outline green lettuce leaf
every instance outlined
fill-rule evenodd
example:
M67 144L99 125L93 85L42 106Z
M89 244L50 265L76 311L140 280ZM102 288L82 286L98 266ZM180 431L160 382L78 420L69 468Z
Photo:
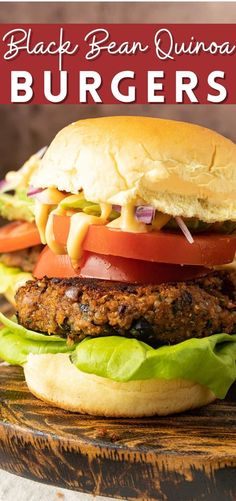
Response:
M183 379L195 382L206 386L219 398L224 398L229 388L236 378L236 335L218 334L200 339L193 338L172 346L165 346L155 349L138 340L115 336L83 340L80 344L68 345L65 339L53 335L49 336L29 330L17 324L16 319L8 319L0 313L0 321L5 327L0 332L0 358L10 363L22 365L26 362L29 354L58 353L70 353L70 357L75 366L83 372L90 373L119 382L126 382L134 380L163 379L169 380L174 379Z
M15 294L18 287L22 285L27 281L33 279L31 273L24 272L19 268L9 267L0 262L0 294L4 294L11 303L13 303Z
M4 315L0 313L0 322L7 327L0 330L0 358L11 364L22 365L26 362L29 354L62 353L72 352L76 345L72 345L67 344L66 340L57 336L50 336L46 335L26 329L18 324L15 319L13 320L7 319Z
M0 216L10 221L14 220L18 220L29 221L29 222L34 221L35 216L34 215L34 200L28 197L27 196L25 190L16 191L14 195L3 193L0 194Z
M49 342L57 342L64 343L67 341L61 337L54 335L50 335L50 336L34 331L28 329L17 323L17 320L15 316L10 319L6 317L0 312L0 323L7 327L9 331L20 336L30 340L41 341L39 340L44 341L44 337Z
M71 357L72 362L83 372L92 373L115 381L124 382L135 380L144 380L156 378L171 380L177 378L193 381L208 387L219 398L224 398L229 388L236 378L236 335L219 334L200 339L193 338L172 346L165 346L155 349L140 341L115 336L85 340L77 346Z

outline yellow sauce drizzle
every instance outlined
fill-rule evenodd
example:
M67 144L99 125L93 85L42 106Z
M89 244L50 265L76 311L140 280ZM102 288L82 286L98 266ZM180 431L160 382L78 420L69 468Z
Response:
M35 202L35 222L39 232L41 241L44 245L46 244L46 240L45 233L48 217L50 209L50 205L43 204L37 200Z
M70 228L68 237L67 242L67 250L69 257L70 255L71 261L73 266L78 266L78 261L80 260L83 251L82 248L83 241L86 236L89 226L93 224L96 225L103 225L106 223L106 219L104 219L102 215L100 217L89 215L81 212L71 216L70 221Z
M53 226L54 215L63 215L63 214L62 210L58 207L56 209L50 212L47 222L46 226L45 235L45 239L48 246L54 253L58 255L62 255L65 254L65 250L64 246L59 244L55 239L54 233Z
M81 258L83 251L83 243L90 225L103 225L107 224L108 227L117 228L129 232L146 232L149 230L146 224L137 221L135 214L135 206L131 204L124 205L121 210L121 216L108 224L107 223L110 214L112 210L111 204L100 203L101 212L100 216L89 215L82 212L76 212L63 208L59 203L66 198L66 201L72 203L83 197L83 194L66 196L53 188L48 188L48 194L57 207L52 211L52 205L42 204L36 201L36 223L40 233L42 243L47 244L54 253L62 254L66 253L64 247L57 243L54 236L53 225L53 219L55 214L72 214L70 218L70 227L67 242L67 252L71 260L73 266L78 267L78 263ZM162 214L154 220L155 229L159 229L168 221L169 216Z
M36 199L35 204L35 220L40 236L42 243L45 244L47 243L46 235L45 234L50 210L52 209L52 205L42 203ZM44 193L46 198L48 196L53 203L53 204L58 205L61 201L61 200L65 198L65 195L60 192L55 188L47 188Z
M135 206L131 204L127 204L122 207L121 212L121 216L113 221L107 225L108 227L117 228L118 228L124 231L131 232L147 232L148 230L147 225L138 221L135 217Z
M152 229L156 230L160 230L163 226L165 226L171 218L171 216L167 214L161 213L159 214L157 214L154 219L152 225Z
M100 206L101 210L101 214L100 218L106 220L104 221L108 220L110 214L112 210L112 205L105 203L101 203Z

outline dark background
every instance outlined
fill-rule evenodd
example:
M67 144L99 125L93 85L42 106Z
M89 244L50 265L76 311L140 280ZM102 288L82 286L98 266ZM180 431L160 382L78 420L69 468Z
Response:
M50 142L57 131L67 124L80 118L108 115L126 114L157 116L184 120L194 122L214 129L236 141L236 105L118 105L61 105L0 105L0 159L1 178L7 170L18 168L28 156ZM224 2L198 3L146 2L118 3L103 2L47 3L34 2L0 3L0 23L71 23L124 23L124 34L125 32L125 23L194 23L236 23L236 2L230 3ZM225 31L227 40L227 25Z

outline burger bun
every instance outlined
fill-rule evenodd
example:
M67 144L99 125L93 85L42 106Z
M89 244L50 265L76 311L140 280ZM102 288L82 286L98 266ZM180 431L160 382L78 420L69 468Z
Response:
M117 382L91 374L82 372L73 365L68 354L48 354L36 355L30 354L24 368L25 378L30 391L37 397L51 405L67 410L84 414L96 415L110 417L127 417L131 418L158 415L163 416L203 406L215 400L215 395L207 388L197 383L179 379L173 380L155 379L125 382Z

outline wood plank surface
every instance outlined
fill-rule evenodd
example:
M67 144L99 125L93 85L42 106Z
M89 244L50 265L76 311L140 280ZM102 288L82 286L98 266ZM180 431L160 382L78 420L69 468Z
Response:
M162 418L128 419L108 419L85 416L53 408L34 398L27 389L21 368L10 366L0 366L0 456L1 468L32 479L88 493L132 499L163 500L179 500L183 501L199 499L219 501L236 499L236 387L232 388L225 402L216 402L202 409L175 416Z

